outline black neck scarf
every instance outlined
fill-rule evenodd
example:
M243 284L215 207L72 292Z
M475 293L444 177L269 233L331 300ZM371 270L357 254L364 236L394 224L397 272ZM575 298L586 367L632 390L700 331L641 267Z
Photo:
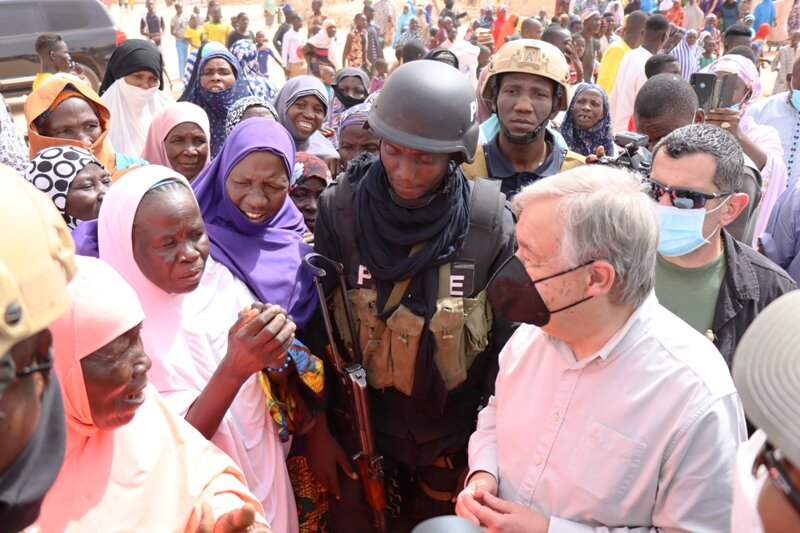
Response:
M33 523L39 516L40 506L47 492L53 484L61 468L64 459L66 438L66 430L63 405L60 389L54 373L51 372L48 384L43 395L39 422L29 442L6 470L0 473L0 531L21 531Z
M403 303L413 313L424 318L425 322L416 359L415 376L411 399L413 408L429 412L432 407L439 413L443 410L446 397L446 388L434 360L436 347L434 338L428 329L428 323L435 312L438 289L438 267L453 260L462 250L469 223L469 204L470 192L464 175L455 163L450 163L441 188L426 206L414 209L399 206L391 197L387 174L381 162L374 158L353 160L350 176L363 176L354 186L355 229L356 243L363 263L369 270L376 285L378 309L384 309L379 318L386 320L394 310L384 308L395 282L411 278ZM413 255L408 256L414 244L425 242L424 247Z

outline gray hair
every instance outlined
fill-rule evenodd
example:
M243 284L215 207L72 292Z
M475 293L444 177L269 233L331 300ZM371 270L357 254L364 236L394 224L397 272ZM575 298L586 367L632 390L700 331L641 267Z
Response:
M678 129L661 139L654 149L653 154L654 160L657 153L662 149L670 157L676 159L695 154L709 154L715 159L716 166L713 181L716 187L721 191L729 191L738 192L742 189L743 183L742 173L744 166L744 156L739 144L731 134L721 128L704 124L695 124L682 127Z
M638 307L653 289L658 236L658 217L656 205L644 191L640 176L624 169L590 164L544 179L522 189L513 199L513 207L518 218L531 201L547 198L560 198L561 220L552 222L564 226L560 251L562 261L570 266L593 260L602 260L612 265L616 278L609 296L614 304Z

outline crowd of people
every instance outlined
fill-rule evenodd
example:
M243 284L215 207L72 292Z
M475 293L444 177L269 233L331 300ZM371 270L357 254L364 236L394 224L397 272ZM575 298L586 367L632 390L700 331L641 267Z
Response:
M139 37L118 45L97 88L72 61L62 35L42 33L32 44L43 66L24 105L26 136L19 136L3 101L0 113L0 251L0 531L405 532L430 519L428 531L553 532L596 531L787 532L800 530L800 361L795 313L800 311L800 161L794 161L800 138L800 9L750 2L558 0L553 18L484 5L474 20L453 5L366 2L341 34L319 0L308 6L280 6L267 0L255 33L247 13L226 13L216 0L164 19L155 0L147 0ZM175 54L180 72L166 76L164 55ZM761 86L765 68L779 73L774 87ZM166 87L176 80L183 84L177 101ZM285 74L270 78L270 58Z

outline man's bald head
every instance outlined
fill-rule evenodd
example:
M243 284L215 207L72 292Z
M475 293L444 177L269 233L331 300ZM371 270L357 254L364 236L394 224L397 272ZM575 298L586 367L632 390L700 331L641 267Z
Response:
M542 24L538 19L531 17L526 19L522 22L521 31L521 38L538 39L542 39L543 29L544 29Z
M557 48L566 56L566 47L572 43L571 34L565 29L557 25L550 25L542 34L541 40L551 44Z

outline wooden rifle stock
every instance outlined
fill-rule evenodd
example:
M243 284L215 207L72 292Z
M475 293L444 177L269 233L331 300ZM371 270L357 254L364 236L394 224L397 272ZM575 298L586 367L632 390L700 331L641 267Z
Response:
M357 463L366 501L373 510L376 529L382 533L388 530L385 517L386 501L383 480L382 458L375 448L368 402L366 373L361 364L363 360L347 291L343 265L316 253L312 253L305 256L303 260L304 266L312 272L329 344L329 354L336 372L346 391L351 425L358 437L358 451L353 458ZM311 261L326 263L336 271L349 329L353 340L352 347L353 353L345 360L338 348L333 330L333 326L321 281L326 274L325 270Z

